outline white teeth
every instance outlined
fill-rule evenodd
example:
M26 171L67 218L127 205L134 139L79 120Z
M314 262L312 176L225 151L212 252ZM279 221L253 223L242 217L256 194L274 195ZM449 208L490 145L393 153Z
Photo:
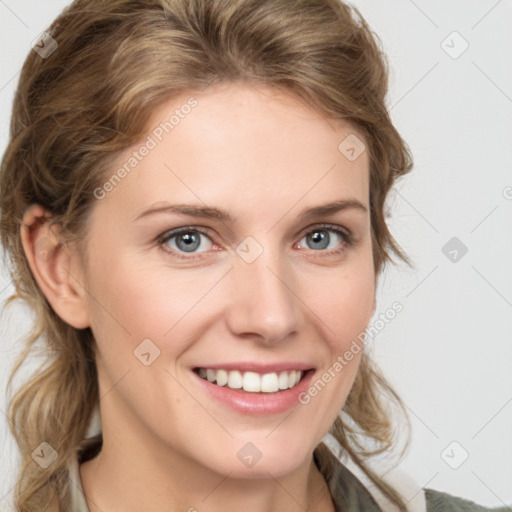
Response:
M293 372L290 372L291 377L289 377L288 387L291 388L299 382L301 378L301 372L297 370Z
M295 385L295 381L296 377L295 371L291 371L288 378L288 387L291 388Z
M215 373L217 373L216 377L216 381L217 385L222 386L226 385L228 382L228 375L227 371L223 370L219 370Z
M223 369L217 370L200 368L198 372L199 376L204 379L221 386L226 386L232 389L242 389L247 392L254 392L273 393L292 388L301 380L304 372L299 370L283 371L278 374L274 372L261 375L255 372L241 372L237 370L228 371Z
M268 374L264 374L261 378L261 391L266 392L276 392L279 390L278 377L276 373L270 373Z
M241 389L243 385L242 376L240 372L238 371L230 371L228 375L228 381L227 386L232 389Z
M279 381L279 389L284 390L284 389L288 389L288 373L284 371L279 374L278 383Z
M252 372L245 372L243 378L243 387L244 391L255 392L261 392L261 380L260 376L256 373Z

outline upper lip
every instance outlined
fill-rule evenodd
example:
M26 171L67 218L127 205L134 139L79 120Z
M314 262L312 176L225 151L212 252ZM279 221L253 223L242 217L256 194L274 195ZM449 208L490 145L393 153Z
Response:
M222 370L228 370L226 371L237 370L244 372L249 371L261 374L272 373L276 372L299 370L304 371L314 369L312 364L301 362L287 362L265 363L265 364L254 362L228 362L215 364L207 363L204 365L195 366L194 369L205 368L203 369Z

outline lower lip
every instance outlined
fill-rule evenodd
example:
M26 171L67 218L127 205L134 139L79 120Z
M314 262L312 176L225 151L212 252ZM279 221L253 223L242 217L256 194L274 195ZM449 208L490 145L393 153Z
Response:
M202 378L194 372L192 372L194 376L209 394L222 403L235 410L243 413L258 416L262 416L282 413L300 404L299 399L299 395L307 390L312 379L314 371L309 370L298 384L290 389L280 391L273 393L264 393L246 392L232 389L225 386L221 387Z

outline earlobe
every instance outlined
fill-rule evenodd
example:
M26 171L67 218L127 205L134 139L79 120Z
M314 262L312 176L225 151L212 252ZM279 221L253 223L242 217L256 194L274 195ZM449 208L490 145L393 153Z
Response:
M21 239L25 254L36 282L52 307L59 317L67 323L78 329L86 328L90 325L88 313L86 306L86 293L83 281L83 273L79 271L79 255L60 239L58 226L51 224L51 215L39 205L32 205L25 213L21 227Z

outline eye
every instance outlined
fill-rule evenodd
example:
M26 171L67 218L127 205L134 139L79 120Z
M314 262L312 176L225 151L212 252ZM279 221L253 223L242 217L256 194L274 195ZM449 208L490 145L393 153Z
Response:
M166 250L175 254L179 257L183 257L187 258L189 256L181 256L180 253L191 254L201 253L210 250L213 243L206 233L197 228L186 227L184 228L177 229L163 235L159 240L159 244Z
M321 225L323 226L318 226L308 232L301 240L298 244L303 245L304 240L306 247L316 252L320 252L330 254L335 254L341 252L348 246L353 245L353 240L351 234L337 226L327 225Z
M166 251L179 258L189 259L199 258L203 257L203 253L207 252L216 246L207 232L200 228L196 227L186 226L165 233L159 237L158 244ZM328 225L321 225L314 228L307 232L300 241L298 245L302 246L304 241L307 248L316 253L314 256L325 257L337 254L346 249L354 243L353 238L350 232L338 226Z

